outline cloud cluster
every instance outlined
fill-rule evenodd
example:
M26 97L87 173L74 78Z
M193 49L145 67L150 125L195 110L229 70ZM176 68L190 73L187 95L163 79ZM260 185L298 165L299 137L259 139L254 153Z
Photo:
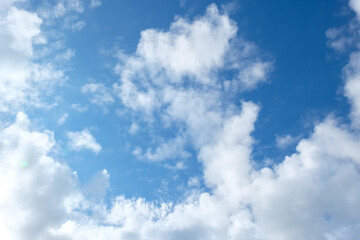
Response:
M315 127L314 132L308 139L301 140L297 147L297 152L285 158L283 162L269 167L257 167L252 158L252 148L254 141L251 135L260 108L252 102L242 102L241 108L231 104L226 107L221 104L226 86L222 85L216 72L228 60L225 56L236 30L234 23L225 15L221 15L213 4L204 16L191 23L182 19L177 19L168 32L153 30L144 31L140 40L136 55L122 58L123 63L118 68L121 77L120 84L115 86L125 106L143 113L159 114L163 122L183 124L185 130L198 154L198 159L203 165L203 179L210 192L195 192L184 201L177 204L167 203L155 205L142 199L127 199L123 197L116 198L111 207L102 213L103 219L100 225L80 225L75 222L67 223L72 226L71 236L76 239L98 237L126 239L223 239L285 240L322 239L326 240L339 239L356 239L360 230L360 218L356 206L360 199L359 180L359 137L352 127L341 124L333 117L329 117ZM254 68L258 62L242 63L242 69L251 69L238 74L242 77L239 84L249 79L246 73L265 78L266 72ZM203 60L202 49L196 42L204 32L209 33L203 45L212 46L212 40L219 41L218 48ZM178 56L177 48L182 49L183 55ZM161 53L162 48L169 49L165 54ZM218 38L213 36L217 32L222 35ZM358 117L353 116L354 124ZM197 62L192 65L187 63Z
M115 90L125 106L135 110L150 112L157 108L176 101L170 98L182 97L186 94L192 94L189 90L207 89L204 95L212 90L217 94L221 93L221 89L225 88L223 79L219 79L218 72L223 71L235 72L231 78L225 81L227 86L231 83L235 86L245 88L255 88L258 83L266 81L268 73L271 69L271 62L263 60L256 54L256 47L251 43L236 37L237 29L236 24L225 14L221 14L215 5L210 5L204 16L199 17L193 21L178 17L171 25L169 31L162 31L154 29L150 29L143 31L135 54L131 55L118 54L121 61L115 70L121 75L120 83L114 86ZM190 85L188 89L184 89L183 93L179 96L180 92L178 88L185 85ZM169 92L175 92L177 96L171 96Z
M64 78L64 73L56 69L51 62L43 63L35 59L34 50L34 46L44 45L47 41L41 34L41 28L42 20L34 13L20 9L11 5L16 1L4 2L0 11L0 90L0 112L10 112L18 110L26 106L43 106L44 104L41 100L41 92L48 92L55 83Z
M14 124L0 130L0 182L1 186L0 195L0 233L2 238L11 240L30 239L52 239L51 229L60 226L66 219L68 214L67 209L66 202L71 196L76 183L75 176L66 165L60 164L48 155L55 142L52 132L38 132L29 130L30 123L25 114L18 113Z
M356 240L360 234L360 211L358 207L360 200L360 149L360 138L357 129L360 115L358 64L358 54L354 53L345 71L346 79L345 92L352 104L352 125L343 124L334 117L330 116L316 126L311 136L300 141L294 154L287 156L281 163L267 167L258 167L252 158L253 139L251 135L260 110L259 106L249 101L242 101L241 105L225 102L226 87L218 73L229 64L240 78L235 77L227 83L240 83L253 74L254 81L267 78L267 70L259 65L260 60L256 56L249 59L245 49L231 51L232 41L236 36L236 25L226 14L220 13L215 5L210 5L205 15L191 22L181 18L176 19L169 31L147 30L142 33L137 52L134 56L123 56L117 70L120 75L120 82L114 86L124 105L143 114L158 115L164 123L181 125L197 154L197 158L203 165L203 179L209 191L195 190L184 200L177 203L167 202L152 203L140 198L131 200L121 196L115 197L110 205L88 199L76 186L76 177L67 166L49 157L49 152L54 144L54 138L50 132L31 131L27 118L23 113L18 114L15 123L0 130L0 182L2 187L0 197L0 233L7 239L52 239L71 240L94 239L175 240L179 239L250 240ZM84 192L89 195L104 194L104 186L108 185L109 173L104 169L91 180ZM83 132L68 133L77 148L101 149L86 128ZM246 59L239 63L233 62L234 56L228 52L236 52L236 59ZM174 151L180 152L182 147L174 147Z

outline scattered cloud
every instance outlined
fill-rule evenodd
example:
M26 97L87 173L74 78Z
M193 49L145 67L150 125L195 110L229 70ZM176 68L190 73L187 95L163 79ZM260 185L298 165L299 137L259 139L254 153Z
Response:
M111 104L115 101L114 100L111 93L109 89L105 87L105 85L101 83L88 83L90 84L86 84L81 87L81 93L89 95L89 99L91 103L101 106Z
M176 138L168 140L164 143L161 144L153 150L154 149L148 148L144 153L143 150L139 147L135 148L133 152L134 155L138 158L144 160L156 162L162 161L170 159L174 159L178 157L183 158L187 158L191 155L185 150L184 149L185 141L184 137L180 136L176 137Z
M139 126L135 123L133 122L130 127L129 129L129 133L133 135L137 133L139 130Z
M360 185L360 139L358 130L360 115L360 54L356 50L350 57L349 63L344 69L345 93L351 104L351 124L346 124L330 116L316 125L311 135L299 141L295 152L277 164L255 168L252 153L255 141L252 136L260 107L253 102L243 101L240 106L228 104L224 107L221 103L223 88L215 69L224 68L225 57L230 45L229 40L235 37L236 27L226 14L221 14L215 5L210 5L205 15L192 22L181 18L176 19L169 32L149 30L142 32L137 54L125 58L117 69L120 76L119 83L114 86L125 106L135 111L157 114L165 121L182 125L186 136L191 143L203 168L203 178L206 190L191 192L186 199L175 202L153 202L140 198L114 197L108 206L100 200L106 193L110 175L106 169L97 173L82 190L77 187L77 177L66 164L57 161L49 155L56 141L51 131L31 131L31 122L24 113L18 113L14 123L0 128L0 232L4 239L69 239L74 240L91 239L154 239L165 240L187 239L198 240L202 239L233 240L239 239L258 240L290 239L294 240L313 239L320 240L357 239L360 234ZM184 137L180 136L162 143L155 150L149 149L144 152L138 147L135 154L153 161L166 160L184 149ZM101 147L87 128L79 132L68 132L69 144L74 150L87 149L99 154ZM35 32L30 32L20 50L21 56L31 55L31 45ZM101 83L82 86L86 94L103 95ZM39 29L35 14L13 11L26 18L34 29ZM252 68L255 61L246 61L236 70ZM351 0L350 5L359 13L360 2ZM196 186L200 181L196 178L189 178L188 186ZM266 77L268 71L254 70L255 75ZM278 141L288 143L293 137L284 136ZM13 54L11 44L0 45ZM191 81L188 87L177 85L186 81ZM75 1L73 9L79 9Z
M272 69L272 64L269 62L257 62L253 63L244 69L240 72L238 77L242 84L242 88L246 90L250 90L255 88L259 83L267 81L267 77L269 73Z
M275 139L277 147L281 149L284 149L294 144L298 141L299 141L299 137L294 137L290 135L286 135L282 136L276 135L276 139Z
M79 112L86 112L88 110L88 106L84 106L80 104L72 104L71 107L71 109L75 110Z
M188 187L199 187L200 185L200 181L198 177L192 177L188 179L188 184L187 182Z
M64 124L67 120L69 115L67 114L69 113L67 113L63 114L58 120L57 123L59 126Z
M94 137L87 128L82 131L78 132L68 132L67 134L69 141L69 145L72 149L77 151L84 150L90 150L97 154L101 151L102 148L100 144L97 143L95 138Z
M34 46L41 48L47 41L42 37L41 32L42 19L35 13L20 9L11 5L11 1L7 3L0 13L0 49L1 53L0 60L0 112L15 112L30 106L35 107L43 107L49 105L43 101L42 97L51 91L53 85L57 84L66 78L63 71L56 69L53 62L49 60L42 63L41 59L33 59L37 50L34 50Z
M90 8L94 8L98 7L102 5L102 2L99 0L91 0L90 4Z
M56 239L60 237L74 239L95 239L105 236L109 239L118 239L132 237L132 239L176 239L185 236L195 239L210 237L227 240L243 238L256 240L287 239L336 239L339 235L343 239L356 239L360 231L358 224L360 214L357 205L360 200L360 191L358 187L360 176L358 169L360 163L359 138L346 127L330 117L315 127L314 132L308 139L301 140L297 147L297 153L287 157L273 169L265 167L257 170L251 166L251 151L253 143L251 136L258 109L254 104L245 103L242 113L227 120L215 142L204 146L200 151L199 158L204 163L204 176L206 186L212 189L214 193L194 192L184 201L176 204L169 202L158 205L142 199L128 199L120 195L114 199L109 209L104 209L97 199L101 198L109 185L109 173L105 170L98 173L91 179L84 189L87 200L76 186L76 177L67 166L60 163L47 156L55 142L51 132L36 132L29 130L30 122L24 114L19 113L15 123L0 131L1 174L2 192L0 200L0 228L3 236L12 239L24 239L30 237L37 239ZM199 184L195 177L189 180L190 187ZM33 213L24 216L24 211ZM89 211L94 213L88 216Z
M345 52L352 46L353 46L356 40L355 36L352 36L350 33L354 32L350 30L345 27L340 27L342 28L331 28L326 31L326 36L328 40L327 43L328 47L332 48L337 52L341 53Z

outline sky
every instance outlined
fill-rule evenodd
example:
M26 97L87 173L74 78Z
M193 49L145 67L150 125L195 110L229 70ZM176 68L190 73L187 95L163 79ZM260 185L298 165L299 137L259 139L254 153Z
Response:
M211 1L165 0L0 0L0 238L12 240L80 240L84 239L159 240L305 240L357 240L360 233L360 41L360 0L319 0L315 1L259 0Z

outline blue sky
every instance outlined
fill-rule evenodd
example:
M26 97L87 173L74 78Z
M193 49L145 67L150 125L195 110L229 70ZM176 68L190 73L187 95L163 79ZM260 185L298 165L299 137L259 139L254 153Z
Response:
M230 239L268 240L295 239L355 239L360 234L359 189L360 63L359 42L360 0L276 1L255 0L223 1L196 1L34 0L4 0L0 5L0 183L4 190L0 190L0 235L7 239Z

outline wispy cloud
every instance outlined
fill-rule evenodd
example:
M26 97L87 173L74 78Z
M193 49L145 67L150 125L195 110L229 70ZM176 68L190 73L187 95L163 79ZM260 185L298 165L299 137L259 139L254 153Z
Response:
M59 125L63 125L67 120L69 115L67 114L69 113L66 113L64 114L58 119L57 124Z

